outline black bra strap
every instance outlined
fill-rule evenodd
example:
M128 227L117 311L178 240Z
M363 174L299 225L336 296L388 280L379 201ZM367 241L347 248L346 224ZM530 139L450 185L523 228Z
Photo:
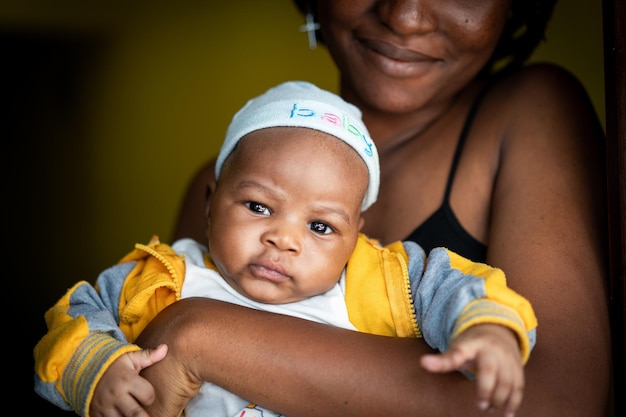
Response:
M444 195L444 204L448 204L449 197L456 171L462 152L464 145L480 103L485 94L488 89L487 85L476 98L470 109L459 138L453 159Z

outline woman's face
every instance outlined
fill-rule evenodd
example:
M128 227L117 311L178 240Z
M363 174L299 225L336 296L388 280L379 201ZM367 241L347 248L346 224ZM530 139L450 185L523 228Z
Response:
M341 74L341 92L344 97L364 109L369 108L394 112L410 112L418 109L426 104L448 99L464 87L481 70L492 54L497 44L508 15L511 4L511 0L320 0L318 6L320 29L324 40Z

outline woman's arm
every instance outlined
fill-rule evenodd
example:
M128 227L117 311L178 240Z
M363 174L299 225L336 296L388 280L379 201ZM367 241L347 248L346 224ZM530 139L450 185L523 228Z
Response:
M484 117L510 117L508 134L501 147L501 157L492 198L488 257L487 262L504 270L510 287L530 300L538 319L537 345L526 367L526 394L520 415L604 416L608 397L611 359L607 288L606 209L604 158L604 136L584 91L575 79L560 69L549 66L534 66L518 74L497 93L491 113ZM502 113L502 102L509 102L512 114Z
M157 401L149 411L152 417L175 416L189 397L196 393L201 380L214 382L260 405L293 417L318 416L380 416L435 415L432 406L450 403L451 392L458 405L449 409L456 415L479 415L474 404L475 386L461 374L431 375L422 369L419 362L422 353L431 352L421 340L384 337L350 331L286 316L262 312L209 299L189 298L173 304L163 311L146 329L137 342L145 347L168 343L170 350L166 359L144 370L142 375L152 382L157 390Z

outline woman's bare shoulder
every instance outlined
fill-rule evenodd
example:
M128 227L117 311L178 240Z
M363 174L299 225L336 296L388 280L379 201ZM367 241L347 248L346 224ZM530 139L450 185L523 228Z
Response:
M575 113L581 115L588 114L588 117L595 118L595 113L587 92L582 84L574 74L565 68L551 63L533 63L498 80L492 87L492 96L500 105L504 102L510 104L502 108L513 108L519 117L517 110L525 110L521 115L528 113L533 114L537 112L545 114L549 111L554 111L563 115Z
M555 64L545 63L535 63L508 75L495 82L485 103L485 110L491 115L498 115L504 137L541 140L549 138L555 146L560 141L582 143L589 139L594 142L603 136L602 128L589 96L580 81L568 70Z
M529 64L518 70L507 74L500 79L498 85L502 87L509 87L521 84L526 87L549 87L560 88L567 87L568 89L573 87L582 89L582 85L573 73L560 65L548 62L537 62Z

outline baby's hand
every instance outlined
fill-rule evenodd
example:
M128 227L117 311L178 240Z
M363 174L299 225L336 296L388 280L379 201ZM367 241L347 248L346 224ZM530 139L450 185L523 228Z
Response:
M434 354L424 355L421 360L422 367L431 372L448 372L456 370L463 370L473 372L477 377L477 403L480 410L495 409L502 409L506 417L512 417L521 404L524 386L524 374L521 355L516 335L510 330L503 326L492 324L480 324L469 328L458 336L451 344L448 350L440 354Z
M163 344L154 349L146 349L139 351L126 353L115 360L105 372L95 389L93 398L90 405L89 413L91 417L122 417L126 416L143 417L149 417L144 408L155 401L155 391L153 386L139 374L141 370L163 359L167 353L167 345Z

